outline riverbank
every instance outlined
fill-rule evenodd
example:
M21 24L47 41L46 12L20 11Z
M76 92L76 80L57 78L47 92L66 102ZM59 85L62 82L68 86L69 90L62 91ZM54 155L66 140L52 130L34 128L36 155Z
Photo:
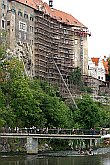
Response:
M85 154L81 154L77 151L73 150L63 151L41 151L43 152L39 151L38 154L35 154L39 157L43 157L41 156L46 157L58 157L73 156L88 156L101 155L105 154L110 153L110 147L106 147L102 148L99 148L95 150L90 151L93 153L89 155ZM0 152L0 156L17 156L19 155L24 156L28 154L25 152Z
M71 156L84 156L91 155L89 156L104 154L110 153L110 147L106 147L108 148L105 147L103 148L99 148L95 150L90 151L93 153L91 154L81 154L77 151L73 150L63 151L57 151L43 152L38 153L38 156L52 156L56 157Z
M48 153L50 154L51 153L63 151L74 152L76 154L78 154L78 151L82 150L83 152L84 150L84 154L89 151L90 148L92 151L96 150L100 148L110 148L110 144L109 146L105 144L104 145L104 141L100 143L100 145L95 144L94 146L94 140L92 145L91 148L87 142L89 141L86 141L86 142L87 144L84 143L85 141L75 140L58 140L45 140L41 139L43 140L39 140L38 149L38 154L44 154L44 155ZM14 139L6 138L0 138L0 153L4 153L19 154L26 154L27 145L27 141L24 137L24 139L12 138Z

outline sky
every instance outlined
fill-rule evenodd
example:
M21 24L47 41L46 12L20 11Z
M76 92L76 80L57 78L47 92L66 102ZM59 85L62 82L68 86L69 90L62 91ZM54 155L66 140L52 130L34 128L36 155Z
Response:
M53 8L63 11L72 15L87 27L91 33L91 37L88 37L88 53L89 57L100 57L109 56L110 54L110 0L53 0ZM42 0L48 3L50 1L48 0Z

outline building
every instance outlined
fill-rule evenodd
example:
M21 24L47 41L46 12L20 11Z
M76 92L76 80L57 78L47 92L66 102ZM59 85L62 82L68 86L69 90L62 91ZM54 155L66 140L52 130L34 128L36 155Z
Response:
M91 76L99 80L106 82L108 80L106 78L108 74L108 62L106 57L104 55L104 58L98 57L100 58L96 58L94 57L89 59L88 62L88 72L89 76Z
M23 61L27 75L33 77L38 77L43 80L47 80L51 83L59 87L61 94L63 95L67 93L67 89L65 87L65 83L69 84L68 83L68 75L73 69L77 67L81 68L82 75L88 75L88 55L87 36L90 36L90 33L88 32L88 28L81 23L71 15L53 8L53 0L49 0L49 5L41 0L0 0L0 19L1 25L0 29L5 30L7 35L7 44L12 53L15 54Z

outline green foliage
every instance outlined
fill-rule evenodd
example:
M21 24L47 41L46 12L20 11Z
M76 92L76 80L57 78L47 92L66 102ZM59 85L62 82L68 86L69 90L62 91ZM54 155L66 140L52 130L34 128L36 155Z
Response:
M99 124L100 126L110 128L110 105L104 105L101 103L96 103L97 105L100 109L99 113L100 117L100 123Z
M77 101L78 110L72 107L74 106L68 106L64 103L57 90L51 85L46 82L35 79L31 80L26 77L23 64L17 59L12 57L8 58L4 49L0 49L0 61L1 59L0 68L0 76L1 74L0 81L0 127L5 126L15 127L16 126L21 127L25 127L35 126L40 128L43 127L50 127L73 128L71 127L80 128L88 128L100 126L105 126L110 127L110 111L108 111L110 107L104 106L101 104L96 103L87 95L81 99ZM76 77L73 73L72 78L72 82L74 79L74 84L80 84L81 80L80 69L76 69Z
M69 83L74 85L77 86L78 89L83 92L88 93L92 93L92 89L89 87L85 86L83 81L82 80L81 73L81 69L78 67L76 68L70 73L69 78Z
M74 84L75 85L81 86L82 84L81 76L81 72L80 67L79 69L78 67L74 69L74 71L70 73L69 79L70 83Z
M45 125L51 127L55 126L58 127L58 126L63 127L69 127L70 125L70 110L62 100L61 102L61 98L57 97L56 94L55 90L53 88L50 84L43 82L39 82L38 80L34 80L33 82L32 80L31 87L33 88L34 92L34 98L38 101L40 109L41 109L43 118L45 119Z
M83 126L83 128L90 128L88 129L96 127L100 121L99 108L95 102L93 102L93 101L88 95L84 95L82 99L78 101L78 104L77 104L80 111L79 114L80 112L79 118L81 126Z
M0 29L0 46L2 46L6 47L6 31L4 29Z
M109 81L110 79L110 58L106 59L108 60L108 68L109 74L108 75Z
M5 126L9 125L10 126L29 127L34 125L40 127L44 127L46 126L51 127L56 126L65 127L69 127L70 125L70 110L62 100L60 97L57 97L57 93L51 85L46 82L44 82L37 80L29 80L26 76L25 74L23 64L17 59L15 58L5 59L5 57L2 63L1 72L4 72L4 78L2 82L1 80L1 92L1 100L0 104L1 122L0 120L1 125Z

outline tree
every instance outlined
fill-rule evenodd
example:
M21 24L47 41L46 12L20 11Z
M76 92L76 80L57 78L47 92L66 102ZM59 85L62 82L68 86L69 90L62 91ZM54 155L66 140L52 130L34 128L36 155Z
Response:
M54 126L59 127L71 127L70 124L71 126L70 114L70 110L68 106L61 100L61 98L56 96L56 92L50 84L43 82L39 82L38 80L34 80L33 86L31 83L31 87L32 85L35 92L34 91L34 95L35 99L39 102L39 106L42 111L43 120L44 118L45 120L45 126L52 127Z
M82 85L81 74L81 69L78 67L74 69L70 74L69 78L69 82L75 85L81 86Z
M100 121L99 126L101 127L105 127L110 128L110 105L106 105L99 102L100 103L96 103L97 105L100 109L99 113L100 117Z
M78 89L83 92L88 93L92 93L92 89L84 84L83 79L82 81L81 69L78 67L76 68L70 73L69 78L69 83L75 85L77 88Z
M93 128L97 126L98 126L98 125L100 121L100 117L99 112L100 110L96 103L91 99L89 95L84 95L82 99L80 101L79 99L77 105L80 111L79 123L80 123L82 127L88 129Z

